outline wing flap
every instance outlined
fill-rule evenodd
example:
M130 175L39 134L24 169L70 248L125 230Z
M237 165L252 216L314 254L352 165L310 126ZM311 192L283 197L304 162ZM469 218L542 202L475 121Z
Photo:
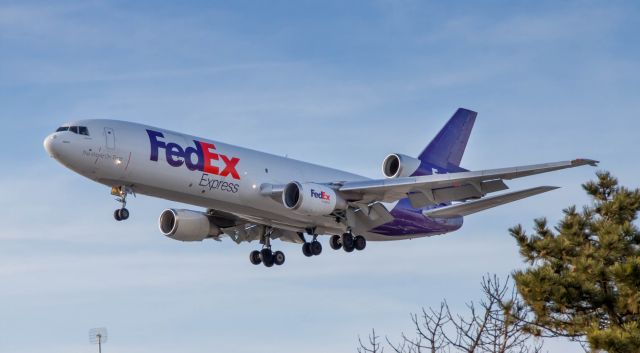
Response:
M348 225L357 232L364 232L370 229L375 228L383 224L393 221L394 217L390 213L381 203L376 203L365 208L363 207L357 210L352 208L347 209L347 214L346 214Z
M500 179L471 184L467 184L456 187L450 187L430 190L426 189L424 190L418 189L410 191L407 195L411 203L414 208L421 208L425 206L454 201L461 201L473 198L479 198L484 196L489 193L508 189L508 186Z
M525 198L553 190L557 189L559 187L549 186L542 186L490 197L479 200L433 209L423 211L423 215L435 218L447 218L461 216L466 216L481 211Z

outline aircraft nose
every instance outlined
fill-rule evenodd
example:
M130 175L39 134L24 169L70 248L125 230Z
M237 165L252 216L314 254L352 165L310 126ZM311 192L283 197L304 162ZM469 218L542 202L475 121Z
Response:
M51 134L45 138L43 144L44 148L46 151L50 156L55 158L57 155L57 146L59 142L56 140L58 140L56 135L55 134Z

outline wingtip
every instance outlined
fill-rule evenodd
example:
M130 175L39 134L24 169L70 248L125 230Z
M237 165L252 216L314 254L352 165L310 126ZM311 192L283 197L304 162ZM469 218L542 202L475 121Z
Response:
M589 165L595 167L597 167L600 162L600 161L589 159L582 158L578 158L571 161L573 165L578 166L585 165Z

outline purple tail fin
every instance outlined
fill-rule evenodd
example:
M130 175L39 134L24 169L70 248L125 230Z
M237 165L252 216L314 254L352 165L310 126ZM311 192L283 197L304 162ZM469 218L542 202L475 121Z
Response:
M476 112L462 108L459 108L446 124L418 157L422 161L450 171L458 171L461 169L459 166L477 115Z

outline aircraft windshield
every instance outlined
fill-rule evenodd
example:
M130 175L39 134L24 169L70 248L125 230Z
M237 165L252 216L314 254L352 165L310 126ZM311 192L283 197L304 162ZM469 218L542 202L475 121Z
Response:
M69 131L70 131L76 134L87 136L89 136L89 132L87 127L83 126L62 126L57 129L56 132Z

